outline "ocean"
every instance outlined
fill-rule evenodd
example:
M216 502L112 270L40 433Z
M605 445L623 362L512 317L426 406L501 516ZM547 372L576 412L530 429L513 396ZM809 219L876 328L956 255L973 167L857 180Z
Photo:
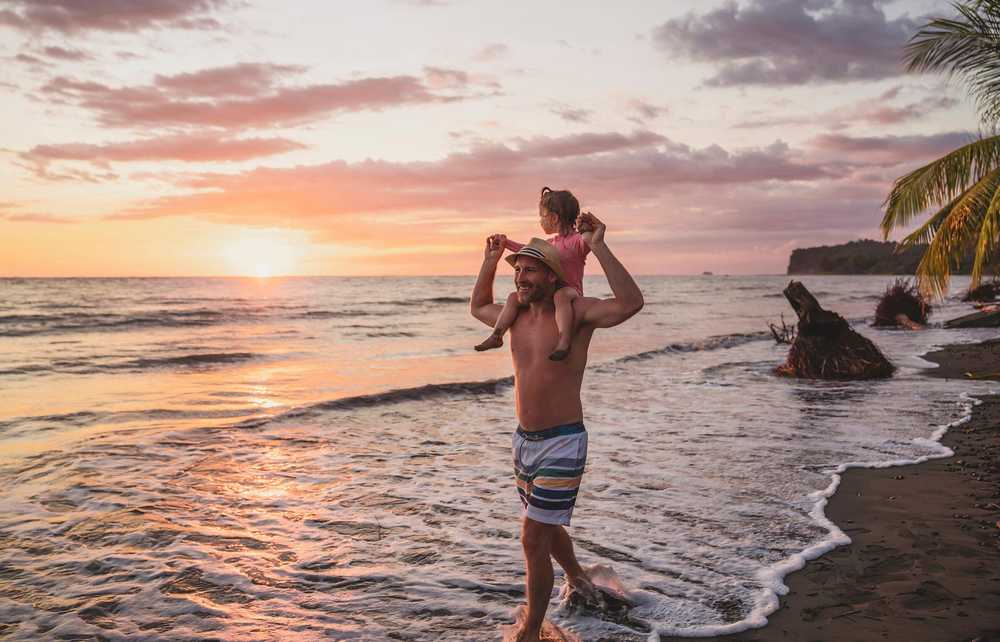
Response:
M471 348L490 332L467 313L473 277L329 278L0 279L0 638L11 640L495 640L523 598L523 564L518 536L520 503L512 479L510 444L515 420L508 349L476 354ZM628 323L595 333L583 395L591 455L570 531L582 563L611 565L637 604L627 625L568 612L552 603L551 619L586 640L655 640L658 634L702 635L761 626L784 590L783 575L848 538L821 511L845 465L887 465L949 454L934 438L968 414L973 395L990 392L997 384L927 378L920 355L938 345L992 338L994 330L942 330L940 321L969 311L953 297L939 305L926 332L871 329L874 306L891 277L801 277L823 306L841 314L882 349L899 369L892 379L874 382L818 382L776 378L771 372L788 350L771 339L766 323L796 318L782 294L786 276L639 277L647 306ZM603 277L586 277L588 296L610 294ZM511 290L510 276L502 271L495 291L499 301ZM955 277L952 292L961 293L968 279Z

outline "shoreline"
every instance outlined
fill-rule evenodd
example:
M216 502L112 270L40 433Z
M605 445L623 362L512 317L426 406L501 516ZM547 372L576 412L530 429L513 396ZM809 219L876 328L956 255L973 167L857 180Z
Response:
M766 626L737 633L699 638L661 636L661 642L697 639L725 642L758 642L816 640L1000 641L1000 395L983 395L967 420L953 423L939 442L954 452L953 456L885 468L849 468L842 473L835 491L822 508L825 516L853 540L821 555L783 578L789 592L779 598L779 609L770 615ZM922 357L940 365L926 376L964 379L966 372L1000 373L1000 339L980 343L946 346Z

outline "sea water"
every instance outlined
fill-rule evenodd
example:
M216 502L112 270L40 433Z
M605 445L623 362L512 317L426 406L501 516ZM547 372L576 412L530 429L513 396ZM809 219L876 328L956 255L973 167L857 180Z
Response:
M496 640L524 597L523 565L518 535L520 505L511 472L510 437L515 425L509 352L471 350L489 331L467 313L473 278L144 279L0 279L0 636L6 639L283 640ZM776 605L784 574L848 538L821 511L844 465L883 465L948 454L932 437L968 413L974 395L991 391L991 383L926 378L920 354L945 343L977 341L996 334L989 330L942 330L939 322L970 310L953 298L938 306L927 331L876 330L867 325L889 277L802 277L812 294L874 341L900 369L892 379L874 382L817 382L776 378L771 372L788 351L767 333L767 323L796 319L782 294L785 276L639 277L647 306L630 322L595 333L582 395L591 451L571 530L582 563L611 565L637 605L627 626L572 613L553 602L552 620L585 640L655 640L659 634L701 635L760 626ZM603 277L587 277L587 295L609 296ZM512 289L507 274L495 289L499 301ZM962 292L968 281L955 278L952 292Z

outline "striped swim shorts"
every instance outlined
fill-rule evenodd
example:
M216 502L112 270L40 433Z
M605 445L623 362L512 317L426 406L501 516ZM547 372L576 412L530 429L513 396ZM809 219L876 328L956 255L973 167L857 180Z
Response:
M588 438L584 425L578 422L559 426L539 431L525 431L519 426L513 437L513 459L516 484L524 508L523 515L533 520L548 524L569 525L587 458Z

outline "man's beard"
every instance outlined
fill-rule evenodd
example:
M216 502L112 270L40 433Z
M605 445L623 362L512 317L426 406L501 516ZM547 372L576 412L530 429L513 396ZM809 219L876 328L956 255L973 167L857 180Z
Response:
M527 290L522 290L519 286L517 290L518 301L522 304L528 304L540 301L545 299L547 295L547 290L542 286L535 284L526 284Z

